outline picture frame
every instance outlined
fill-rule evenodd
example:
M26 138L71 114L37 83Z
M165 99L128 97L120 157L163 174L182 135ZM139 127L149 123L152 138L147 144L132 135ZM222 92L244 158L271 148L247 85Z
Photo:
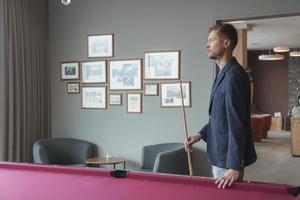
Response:
M180 51L178 50L172 50L170 51L148 51L144 52L144 79L147 80L178 80L180 77Z
M107 64L106 60L101 60L103 61L82 61L81 64L81 74L82 80L80 81L84 84L95 83L106 83L107 81Z
M110 60L108 64L109 66L109 89L112 90L141 90L142 88L142 59L128 59L126 60Z
M180 84L179 82L176 82L172 83L162 83L160 84L161 106L163 108L182 107L182 102L181 95ZM184 99L184 106L187 107L191 107L191 82L189 81L184 81L186 82L182 82L182 88Z
M88 58L110 58L114 57L114 34L112 33L108 33L110 34L94 34L88 35Z
M144 96L158 96L159 86L159 84L155 83L145 83L144 86Z
M127 113L132 113L141 114L142 112L142 94L140 93L127 93Z
M107 100L106 96L107 90L106 86L82 86L81 91L82 95L81 96L81 108L84 109L106 109L107 107Z
M61 62L61 80L76 80L80 79L79 66L80 66L79 61L72 61L68 62Z
M122 94L109 94L109 105L113 106L122 105Z
M79 94L80 92L80 83L78 82L68 82L67 85L67 93L70 94Z

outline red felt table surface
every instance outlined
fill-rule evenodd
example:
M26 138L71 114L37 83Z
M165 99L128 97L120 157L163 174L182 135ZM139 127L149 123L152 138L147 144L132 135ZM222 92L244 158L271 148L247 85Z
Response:
M236 200L285 200L300 199L290 194L294 189L287 185L283 185L260 183L253 183L243 182L235 183L233 187L229 189L217 189L214 180L204 178L158 174L149 174L145 173L129 172L128 178L115 178L110 176L110 171L97 169L85 168L76 168L27 164L7 163L3 161L0 165L0 200L101 200L117 200L121 199L126 200L203 200L209 199Z

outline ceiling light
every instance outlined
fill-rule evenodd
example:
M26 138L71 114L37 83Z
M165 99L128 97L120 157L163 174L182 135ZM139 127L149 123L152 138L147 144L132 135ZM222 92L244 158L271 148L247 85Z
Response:
M292 51L291 53L290 51L290 56L293 57L300 57L300 51Z
M242 20L238 20L236 21L228 21L223 23L226 24L235 24L240 23L244 23L246 22Z
M267 61L278 60L283 60L284 58L284 56L283 55L275 54L270 54L266 55L259 55L259 60Z
M290 48L286 46L276 46L278 47L274 47L273 51L276 52L289 52L290 50Z
M71 0L61 0L61 3L64 5L69 5L71 2Z

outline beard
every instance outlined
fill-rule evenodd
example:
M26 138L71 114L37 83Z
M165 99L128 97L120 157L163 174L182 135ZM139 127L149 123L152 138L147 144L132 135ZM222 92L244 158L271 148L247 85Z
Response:
M217 56L212 55L210 56L209 54L208 58L214 60L218 59L217 58Z
M214 60L218 59L217 58L217 55L214 53L208 52L208 58Z
M224 55L225 51L225 49L220 49L219 51L215 52L208 51L208 58L214 60L218 60L218 58L222 57Z

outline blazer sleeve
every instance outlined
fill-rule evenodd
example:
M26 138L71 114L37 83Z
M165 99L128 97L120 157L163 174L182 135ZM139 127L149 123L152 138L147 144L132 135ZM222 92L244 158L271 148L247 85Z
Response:
M243 159L242 155L244 155L245 148L247 136L247 130L245 125L246 115L247 98L248 98L247 92L249 92L249 87L246 81L242 80L238 80L238 77L231 77L228 82L228 88L225 97L225 104L227 113L228 129L228 147L226 163L226 167L232 169L239 170L239 171L243 169Z
M207 124L198 132L201 136L202 140L204 140L206 143L207 135L207 130L208 124Z

